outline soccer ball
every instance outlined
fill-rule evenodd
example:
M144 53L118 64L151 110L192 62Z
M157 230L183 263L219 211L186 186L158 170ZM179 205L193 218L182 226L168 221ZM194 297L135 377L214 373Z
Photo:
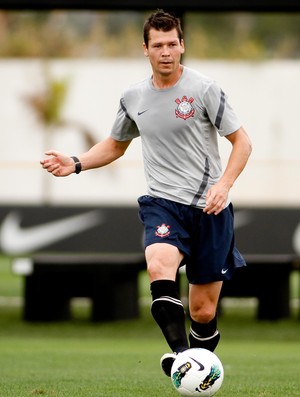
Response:
M221 362L215 354L205 349L199 348L192 348L178 354L172 366L171 375L172 384L179 393L184 396L212 397L219 390L222 384L224 376L224 370Z

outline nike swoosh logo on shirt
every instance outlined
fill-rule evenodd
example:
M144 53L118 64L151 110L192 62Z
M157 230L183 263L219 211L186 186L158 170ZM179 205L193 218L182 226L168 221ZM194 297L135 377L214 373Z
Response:
M67 218L57 220L38 225L25 228L21 228L21 216L19 212L13 211L8 214L2 223L0 230L0 247L5 253L14 255L38 250L66 238L77 234L91 228L104 222L104 218L100 211L94 210L78 215L74 215Z
M146 109L146 110L139 112L138 111L138 116L142 115L143 114L149 110L150 109Z

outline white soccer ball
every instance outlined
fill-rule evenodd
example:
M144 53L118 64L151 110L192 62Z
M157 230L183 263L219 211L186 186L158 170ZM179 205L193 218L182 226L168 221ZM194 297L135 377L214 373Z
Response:
M171 375L172 384L179 393L184 396L212 397L219 390L222 384L224 376L224 371L223 366L219 358L213 353L205 349L197 348L192 348L178 354L172 366Z

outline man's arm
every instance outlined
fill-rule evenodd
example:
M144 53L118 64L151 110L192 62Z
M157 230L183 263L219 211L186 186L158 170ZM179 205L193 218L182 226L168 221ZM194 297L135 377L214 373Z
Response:
M123 155L128 147L131 141L117 141L110 137L109 137L93 146L88 152L81 154L78 158L81 164L82 170L87 170L102 167L114 161ZM75 172L75 161L70 157L54 150L48 150L45 154L50 157L40 161L43 168L57 177L67 176Z
M206 207L204 208L204 212L217 215L219 213L224 209L228 198L228 194L235 181L243 170L247 162L252 150L251 142L245 130L242 127L233 133L226 136L226 138L232 143L232 148L225 171L219 181L209 189L206 199Z

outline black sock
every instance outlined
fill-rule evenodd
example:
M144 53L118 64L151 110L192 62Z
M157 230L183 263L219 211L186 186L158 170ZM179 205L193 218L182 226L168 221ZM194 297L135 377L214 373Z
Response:
M183 306L178 294L176 282L171 280L158 280L151 283L152 302L151 311L155 320L160 327L166 340L173 352L179 352L188 349L188 343L185 326L185 315Z
M190 348L195 348L193 347L208 349L206 350L214 351L219 342L220 338L219 332L217 328L217 319L215 315L215 318L208 323L198 323L192 320L189 334Z

